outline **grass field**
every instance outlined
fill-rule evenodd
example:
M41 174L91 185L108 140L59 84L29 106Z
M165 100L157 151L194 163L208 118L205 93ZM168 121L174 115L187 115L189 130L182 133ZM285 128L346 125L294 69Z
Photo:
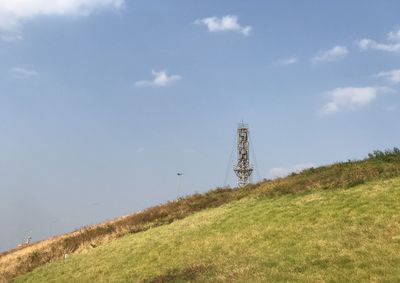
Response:
M400 282L400 177L388 179L353 183L349 186L334 190L313 190L271 197L261 194L245 197L215 208L209 208L163 226L151 228L145 231L128 235L93 249L88 249L81 253L71 255L65 260L56 261L37 268L31 272L16 278L15 282L185 282L189 281L204 282L216 281L223 282L231 281L240 282Z

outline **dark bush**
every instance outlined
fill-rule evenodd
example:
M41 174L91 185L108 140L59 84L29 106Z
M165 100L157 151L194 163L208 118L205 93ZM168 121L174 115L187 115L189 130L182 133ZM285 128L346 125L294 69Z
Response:
M381 150L376 150L371 153L368 154L368 158L370 159L383 161L386 162L400 161L400 149L399 149L395 147L391 150L379 151Z
M39 262L41 258L40 253L37 251L35 251L30 254L28 260L29 258L29 263L31 264L35 264Z
M365 182L365 180L363 180L359 179L361 180L356 180L352 181L347 184L347 188L351 188L356 186L359 185L366 183Z

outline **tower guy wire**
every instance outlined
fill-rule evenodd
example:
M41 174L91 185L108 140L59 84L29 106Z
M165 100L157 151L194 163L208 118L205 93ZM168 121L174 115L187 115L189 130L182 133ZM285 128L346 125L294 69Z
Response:
M232 144L232 147L228 162L227 167L225 173L223 185L225 187L229 184L227 184L230 171L232 167L231 167L233 162L233 158L235 149L236 140L236 136L234 136Z
M252 141L251 135L249 135L249 139L251 151L254 162L255 172L256 170L257 180L258 178L257 182L261 180L261 176L260 175L258 163L256 158L255 149L255 148Z

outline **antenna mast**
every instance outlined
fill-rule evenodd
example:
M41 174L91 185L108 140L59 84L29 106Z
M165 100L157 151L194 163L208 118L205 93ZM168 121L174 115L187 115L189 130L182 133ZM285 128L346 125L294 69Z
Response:
M249 128L247 124L239 123L237 130L237 163L235 167L234 166L234 171L237 175L238 179L237 183L240 188L250 183L250 177L253 171L253 168L250 163L249 156Z

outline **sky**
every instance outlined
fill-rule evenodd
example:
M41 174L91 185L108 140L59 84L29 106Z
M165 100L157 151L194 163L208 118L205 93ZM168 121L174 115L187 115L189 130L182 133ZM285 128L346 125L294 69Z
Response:
M253 150L251 160L256 167L253 180L278 177L304 168L365 157L370 151L400 146L400 19L398 15L400 4L398 0L308 1L166 0L1 0L0 8L0 251L13 248L28 235L35 241L135 211L176 198L178 190L181 196L225 185L235 185L231 155L237 123L243 121L249 124Z

